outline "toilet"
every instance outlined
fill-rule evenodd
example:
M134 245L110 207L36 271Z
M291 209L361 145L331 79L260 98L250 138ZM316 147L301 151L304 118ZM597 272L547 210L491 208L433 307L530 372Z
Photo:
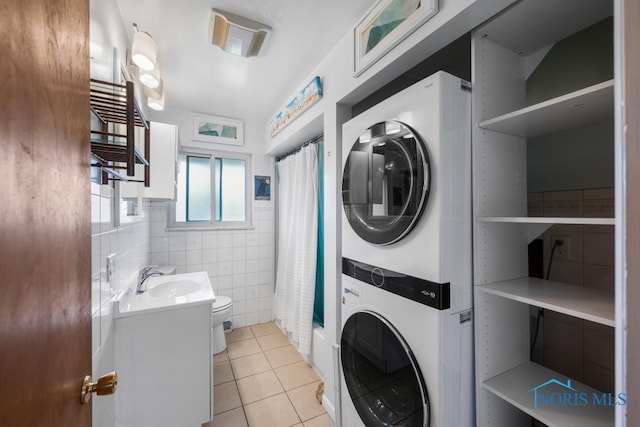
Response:
M212 329L211 336L212 354L218 354L226 349L226 342L224 330L224 322L231 317L232 302L230 298L225 296L217 296L215 301L212 305Z

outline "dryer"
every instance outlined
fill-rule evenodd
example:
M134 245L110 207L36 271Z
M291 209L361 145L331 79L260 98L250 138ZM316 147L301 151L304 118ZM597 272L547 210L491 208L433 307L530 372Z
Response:
M398 93L343 124L342 229L342 327L340 349L342 426L390 426L417 427L472 426L474 418L473 392L471 190L470 92L468 83L444 72L439 72Z

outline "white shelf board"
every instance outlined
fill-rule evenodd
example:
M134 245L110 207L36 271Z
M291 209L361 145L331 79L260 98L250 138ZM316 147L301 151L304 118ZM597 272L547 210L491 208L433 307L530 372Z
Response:
M606 291L559 282L529 277L515 279L491 283L484 285L479 285L475 288L484 292L527 304L536 306L601 324L608 326L615 327L615 299L614 294Z
M615 411L613 406L599 406L593 404L593 392L601 397L602 393L596 390L549 369L532 362L527 362L517 367L482 382L484 388L517 408L551 427L565 427L569 426L592 427L611 427L615 425ZM552 379L565 383L570 379L571 385L578 393L587 393L588 406L560 406L546 405L539 401L536 409L534 397L536 392L532 390ZM539 388L538 391L546 394L551 393L576 393L556 383L552 383L544 387Z
M574 217L477 217L478 222L512 223L533 224L561 224L584 225L615 225L615 218L596 218Z
M478 127L519 137L533 137L572 128L601 120L614 115L614 98L613 91L614 81L610 80L562 96L487 120L480 122Z

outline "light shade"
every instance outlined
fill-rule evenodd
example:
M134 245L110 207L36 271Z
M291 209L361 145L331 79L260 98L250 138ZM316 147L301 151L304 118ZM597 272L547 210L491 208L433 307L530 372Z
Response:
M144 88L144 92L147 97L147 105L152 109L160 111L164 109L165 101L165 96L164 87L162 79L160 79L160 83L158 87L152 89L147 87Z
M161 78L160 73L159 66L156 62L156 65L153 70L142 70L141 68L138 74L138 79L143 86L153 89L156 88L160 85Z
M155 43L151 36L147 32L138 31L134 32L131 55L132 61L142 70L149 71L154 69L156 65L156 61L157 51Z
M247 57L257 55L271 32L271 28L265 25L234 14L216 9L212 9L210 20L210 25L209 32L211 43L217 46L227 52L235 55Z

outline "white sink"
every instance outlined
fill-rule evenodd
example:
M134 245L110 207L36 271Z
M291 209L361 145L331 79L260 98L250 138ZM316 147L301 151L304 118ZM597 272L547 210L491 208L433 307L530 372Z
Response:
M123 317L157 311L173 309L200 304L210 304L216 300L207 272L201 272L149 277L145 283L147 291L136 295L135 290L123 294L116 302L116 317Z
M151 297L160 298L174 298L178 296L182 296L196 292L202 288L202 284L192 280L176 280L157 284L148 290L148 292Z

